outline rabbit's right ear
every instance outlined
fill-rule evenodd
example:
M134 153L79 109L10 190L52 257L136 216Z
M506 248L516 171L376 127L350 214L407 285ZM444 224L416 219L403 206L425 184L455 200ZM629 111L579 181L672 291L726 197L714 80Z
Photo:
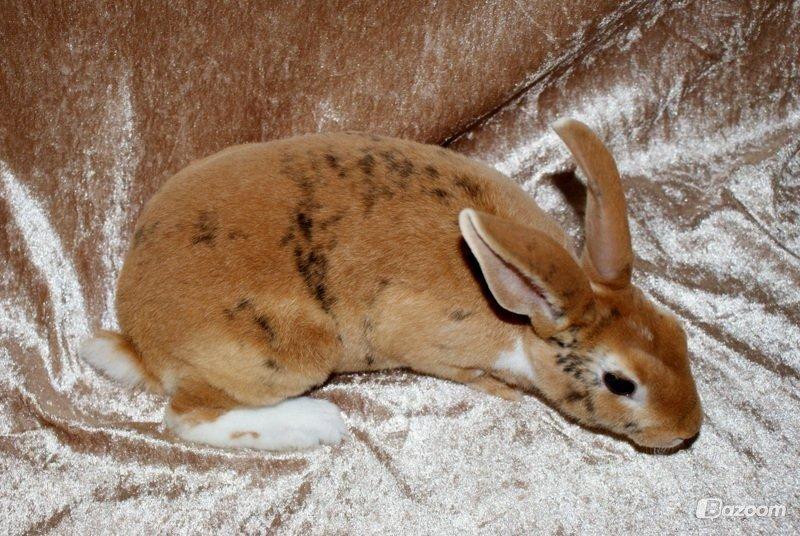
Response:
M471 209L463 209L458 217L462 235L479 264L483 275L491 292L499 304L507 310L530 317L533 326L539 336L545 338L583 320L593 309L594 297L588 278L574 259L559 243L540 231Z

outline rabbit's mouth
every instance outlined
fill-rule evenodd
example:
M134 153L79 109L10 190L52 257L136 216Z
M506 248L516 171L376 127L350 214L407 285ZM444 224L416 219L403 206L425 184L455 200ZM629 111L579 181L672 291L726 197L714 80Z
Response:
M632 434L628 436L635 444L641 447L658 451L670 451L677 450L692 443L697 434L692 436L678 435L669 432L654 430L646 430L636 434Z

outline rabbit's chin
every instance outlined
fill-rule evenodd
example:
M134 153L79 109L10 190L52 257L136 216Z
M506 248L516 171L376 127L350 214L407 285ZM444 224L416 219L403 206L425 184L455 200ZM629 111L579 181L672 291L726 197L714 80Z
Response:
M636 444L641 447L646 448L665 450L675 449L684 444L688 438L671 435L658 435L646 433L627 436Z

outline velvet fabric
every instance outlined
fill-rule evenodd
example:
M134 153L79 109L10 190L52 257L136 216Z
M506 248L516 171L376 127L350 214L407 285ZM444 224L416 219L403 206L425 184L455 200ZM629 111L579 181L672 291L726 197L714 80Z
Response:
M800 403L800 1L497 1L230 2L87 2L3 2L0 11L0 533L476 534L585 533L789 533L798 531ZM341 406L350 432L341 445L294 453L231 451L183 443L163 428L164 398L115 384L76 359L76 347L94 328L116 328L113 288L142 203L171 175L192 161L232 144L318 131L358 129L443 144L498 168L519 183L580 242L583 190L568 154L548 125L564 115L580 119L596 129L618 159L630 210L637 285L683 320L706 418L701 434L689 449L658 456L569 422L532 395L515 404L442 380L400 372L339 376L314 393ZM785 516L696 518L698 502L709 497L725 505L784 505Z

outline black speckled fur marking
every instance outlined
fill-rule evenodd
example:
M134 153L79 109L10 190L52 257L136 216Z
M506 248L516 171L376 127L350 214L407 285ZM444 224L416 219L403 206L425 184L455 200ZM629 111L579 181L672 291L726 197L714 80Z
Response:
M588 394L584 392L572 391L564 397L564 402L569 403L573 403L581 401L585 399Z
M267 342L271 344L275 342L277 336L275 331L268 319L265 315L261 314L254 315L254 321L263 333L267 341Z
M306 285L313 295L320 303L324 311L329 312L336 299L329 294L325 282L328 269L328 261L326 255L320 250L313 247L305 252L299 245L296 245L294 251L295 261L298 272L302 275Z
M440 175L438 169L432 165L427 165L422 169L425 173L425 175L431 179L438 179Z
M399 185L401 190L406 190L410 183L410 177L416 173L416 169L414 163L405 155L396 149L392 149L379 152L380 157L384 161L388 174L394 177L395 184Z
M366 154L358 161L358 165L361 170L365 175L370 176L374 175L375 162L375 158L370 154Z
M471 198L475 198L482 194L482 186L472 178L464 175L457 175L454 180L454 185L462 190Z
M376 179L371 176L366 176L363 181L364 189L362 199L364 206L364 211L365 215L370 214L377 201L381 199L385 199L388 200L394 198L394 192L388 185L379 183Z
M329 227L341 221L345 214L345 211L340 211L333 215L320 221L318 227L321 231L325 231Z
M634 434L639 433L642 431L640 427L635 423L631 422L629 422L624 425L624 430L628 433L632 433Z
M233 229L227 232L227 239L232 240L245 239L249 237L249 235L237 229Z
M338 170L340 166L339 160L337 156L331 153L326 153L324 157L327 164L331 169Z
M235 320L241 312L248 311L247 316L250 316L253 323L264 336L267 342L274 347L277 340L277 333L267 315L261 312L257 311L251 299L247 298L242 298L232 307L223 309L223 313L226 318L231 321Z
M296 218L297 227L300 231L303 237L307 240L311 240L311 236L313 223L313 220L307 215L301 211L297 213Z
M345 217L345 209L324 217L319 213L323 207L315 200L315 185L325 180L322 174L320 156L309 153L307 156L311 169L310 175L307 168L302 167L295 168L289 165L293 160L289 156L282 159L284 165L282 172L295 183L300 191L300 198L296 206L289 226L280 241L280 245L285 247L291 245L296 268L305 285L324 311L330 313L336 299L328 287L329 252L336 247L335 225ZM344 167L338 157L329 152L321 156L329 167L344 172ZM371 168L375 164L366 159L364 167Z
M425 193L429 194L438 201L447 204L452 197L451 193L441 188L436 188L428 189L424 189Z
M588 387L599 385L599 380L590 372L589 364L593 362L592 357L583 356L570 349L566 349L566 351L560 351L556 356L556 363L561 369L565 373L571 376L582 384Z
M224 315L229 319L235 318L236 314L248 308L252 307L252 303L250 299L244 298L240 299L234 307L230 308L223 309Z
M458 321L462 321L474 314L474 312L461 309L458 309L451 312L449 316L451 320Z
M149 239L154 233L160 225L160 221L157 221L152 224L148 226L146 225L139 228L135 231L132 246L134 249Z
M213 247L219 226L218 217L215 212L208 210L204 210L199 213L198 218L194 225L195 233L192 239L192 243L195 245L200 244L206 244Z

